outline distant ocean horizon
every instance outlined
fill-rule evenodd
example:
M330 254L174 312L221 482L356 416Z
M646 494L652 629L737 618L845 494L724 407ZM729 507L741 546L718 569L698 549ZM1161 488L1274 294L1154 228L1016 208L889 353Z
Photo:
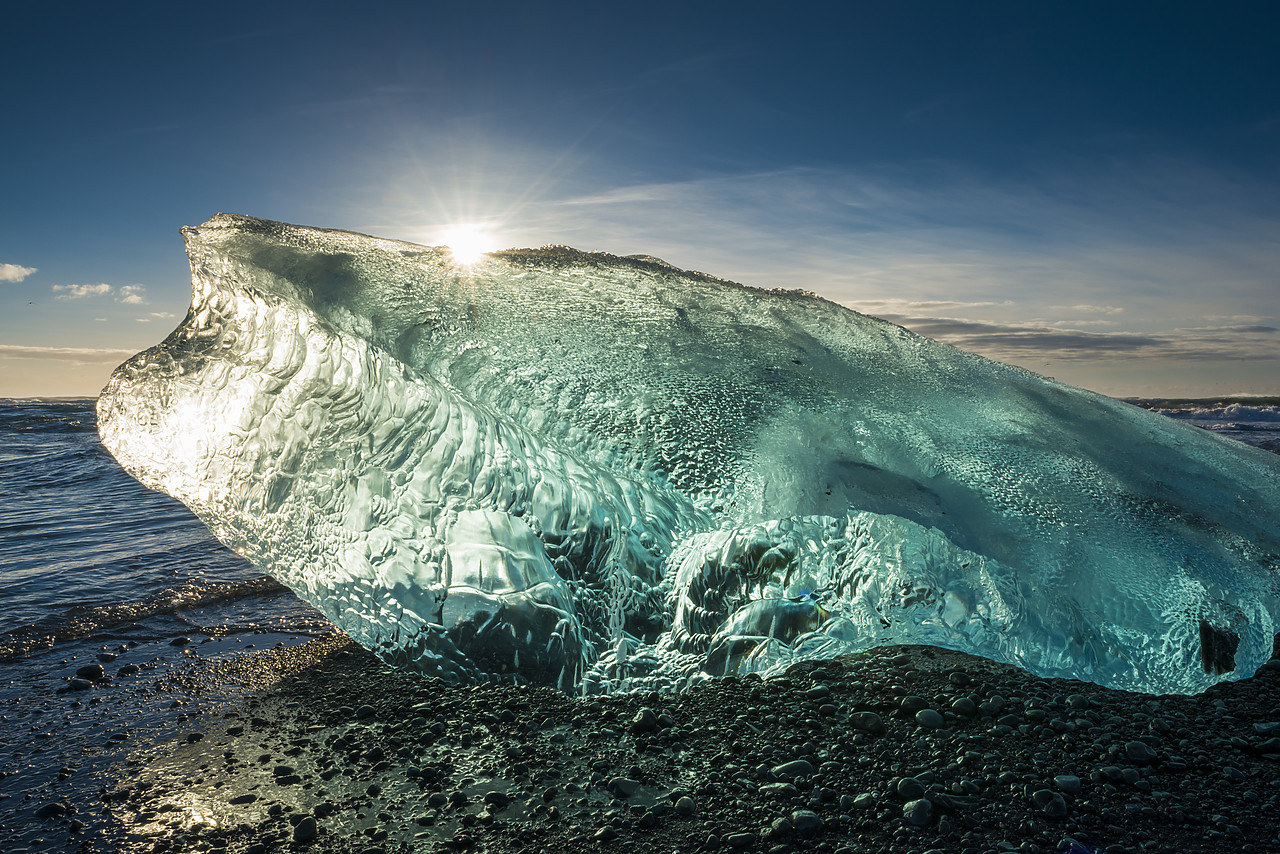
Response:
M222 545L181 503L143 487L120 467L97 439L95 398L0 399L0 587L5 607L0 610L0 685L14 682L14 668L26 670L47 652L63 659L126 643L159 643L186 636L233 638L264 632L319 635L331 629L326 618ZM1125 399L1129 403L1280 455L1280 396L1252 397Z

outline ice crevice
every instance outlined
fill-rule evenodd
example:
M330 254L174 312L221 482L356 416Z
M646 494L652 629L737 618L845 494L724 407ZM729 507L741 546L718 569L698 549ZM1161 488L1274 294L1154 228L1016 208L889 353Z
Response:
M1248 674L1269 657L1280 611L1280 459L1126 404L953 349L804 292L751 289L655 261L555 248L496 252L464 268L444 249L221 213L200 227L183 229L193 272L192 308L166 340L119 366L99 399L99 429L105 445L136 478L185 502L221 540L298 593L355 638L394 664L450 679L551 683L573 692L680 687L714 675L779 672L792 663L901 641L940 645L1019 665L1033 672L1152 692L1192 692Z

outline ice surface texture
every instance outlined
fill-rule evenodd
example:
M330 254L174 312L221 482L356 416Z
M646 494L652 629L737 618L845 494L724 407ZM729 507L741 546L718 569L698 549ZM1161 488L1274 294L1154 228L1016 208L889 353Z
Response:
M470 269L454 264L447 250L227 214L184 232L193 271L193 305L178 330L117 369L98 402L103 443L139 481L182 500L223 540L390 662L449 678L546 682L581 691L674 686L715 673L776 672L800 658L828 657L890 642L930 643L1017 664L1033 672L1155 692L1191 692L1250 673L1270 655L1280 609L1280 459L1131 406L954 349L806 293L756 290L656 262L556 248L495 252Z

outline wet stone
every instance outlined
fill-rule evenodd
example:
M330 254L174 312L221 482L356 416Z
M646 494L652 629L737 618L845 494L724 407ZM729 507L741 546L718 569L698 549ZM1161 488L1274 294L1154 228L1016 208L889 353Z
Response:
M88 664L77 669L76 676L86 679L93 680L98 680L104 678L105 674L104 669L100 663Z
M1062 818L1067 815L1068 809L1064 798L1059 794L1046 789L1033 792L1031 798L1033 803L1042 814L1049 818Z
M292 837L295 842L310 842L316 838L318 831L317 823L313 816L308 815L303 817L294 827Z
M780 778L798 778L811 776L814 772L814 767L808 760L798 759L777 766L772 769L773 776Z
M1078 776L1070 775L1059 775L1054 777L1054 782L1058 789L1065 793L1075 795L1080 793L1082 789L1082 781Z
M907 802L903 807L903 817L910 824L917 827L925 827L931 823L934 811L933 805L929 800L921 798Z
M941 714L933 709L926 708L916 712L915 719L918 725L930 729L936 729L945 726L945 720Z
M1131 741L1126 744L1124 749L1126 757L1132 762L1139 765L1148 765L1155 761L1157 757L1156 751L1149 745L1144 742L1138 741Z
M797 810L791 814L790 821L797 835L804 837L812 837L822 830L824 822L822 818L815 812L811 810Z

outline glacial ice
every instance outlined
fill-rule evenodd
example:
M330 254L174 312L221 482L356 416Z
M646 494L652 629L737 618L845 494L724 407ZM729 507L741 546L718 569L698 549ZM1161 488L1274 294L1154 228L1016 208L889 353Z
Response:
M494 253L466 268L443 249L220 213L202 227L183 229L193 272L193 301L184 322L161 343L120 365L98 400L101 440L135 478L186 503L223 542L287 585L386 661L449 679L539 682L587 692L682 686L713 674L776 673L790 664L897 642L936 644L1015 664L1040 675L1073 677L1131 690L1195 693L1222 679L1249 676L1270 654L1280 612L1280 459L1155 414L960 351L806 293L749 288L642 257L623 258L556 247Z

